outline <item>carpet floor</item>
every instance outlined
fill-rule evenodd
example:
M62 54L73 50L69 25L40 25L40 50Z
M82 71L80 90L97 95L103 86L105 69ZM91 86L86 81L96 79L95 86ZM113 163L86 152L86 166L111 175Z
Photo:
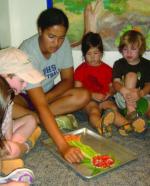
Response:
M150 186L150 128L146 134L140 137L136 137L131 135L127 137L121 137L115 129L113 132L112 140L131 150L137 154L138 159L105 174L103 174L95 178L88 180L84 180L79 176L77 175L63 163L61 162L43 145L42 140L49 138L43 128L42 130L42 135L38 141L34 149L28 154L23 157L26 167L32 169L35 175L35 181L34 186L92 186ZM80 128L85 127L90 128L87 122L81 121Z

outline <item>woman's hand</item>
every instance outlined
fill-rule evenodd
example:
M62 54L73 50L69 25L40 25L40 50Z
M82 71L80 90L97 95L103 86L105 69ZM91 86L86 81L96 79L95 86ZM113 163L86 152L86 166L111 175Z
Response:
M62 149L60 150L62 151L60 151L65 160L66 160L70 163L80 163L83 159L84 157L79 148L68 146L70 145L66 145L66 147Z

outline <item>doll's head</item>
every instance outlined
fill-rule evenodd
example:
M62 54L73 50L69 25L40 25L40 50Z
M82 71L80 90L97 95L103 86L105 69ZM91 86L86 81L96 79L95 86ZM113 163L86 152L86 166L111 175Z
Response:
M101 60L103 53L103 45L102 40L99 34L91 32L88 33L83 36L81 50L82 48L82 52L84 59L85 57L86 63L87 61L90 65L95 66L100 65L98 64L102 61Z

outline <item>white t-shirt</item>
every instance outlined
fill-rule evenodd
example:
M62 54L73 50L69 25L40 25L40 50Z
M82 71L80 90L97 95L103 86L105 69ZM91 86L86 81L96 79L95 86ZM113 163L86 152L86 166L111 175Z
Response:
M23 42L20 47L20 49L24 51L28 55L30 60L35 68L45 75L46 79L44 80L39 84L28 84L26 90L37 87L42 86L44 91L45 92L49 91L54 86L54 82L55 78L59 75L59 73L61 70L62 69L68 68L73 66L73 60L71 48L69 42L67 38L66 37L61 47L54 53L53 53L49 59L46 59L41 52L39 46L38 39L38 35L35 35L30 38L24 41Z

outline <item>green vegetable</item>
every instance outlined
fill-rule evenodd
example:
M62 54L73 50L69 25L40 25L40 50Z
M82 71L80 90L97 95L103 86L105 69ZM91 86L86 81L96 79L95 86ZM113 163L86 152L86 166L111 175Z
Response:
M97 152L93 150L90 146L84 144L78 141L71 141L67 142L72 146L77 147L80 149L85 158L89 158L90 160L93 156L97 155Z
M84 158L81 163L85 165L86 167L92 171L91 174L91 175L95 175L99 173L100 172L106 172L109 168L110 170L110 167L106 168L99 168L95 167L92 163L92 161L91 161L94 156L100 155L102 154L98 153L89 146L82 143L83 142L73 140L72 141L68 141L68 143L72 146L79 148L84 156ZM116 158L112 158L115 160L113 165L111 165L111 167L115 167L119 166L120 162L120 161L114 159ZM114 156L109 155L112 157Z

